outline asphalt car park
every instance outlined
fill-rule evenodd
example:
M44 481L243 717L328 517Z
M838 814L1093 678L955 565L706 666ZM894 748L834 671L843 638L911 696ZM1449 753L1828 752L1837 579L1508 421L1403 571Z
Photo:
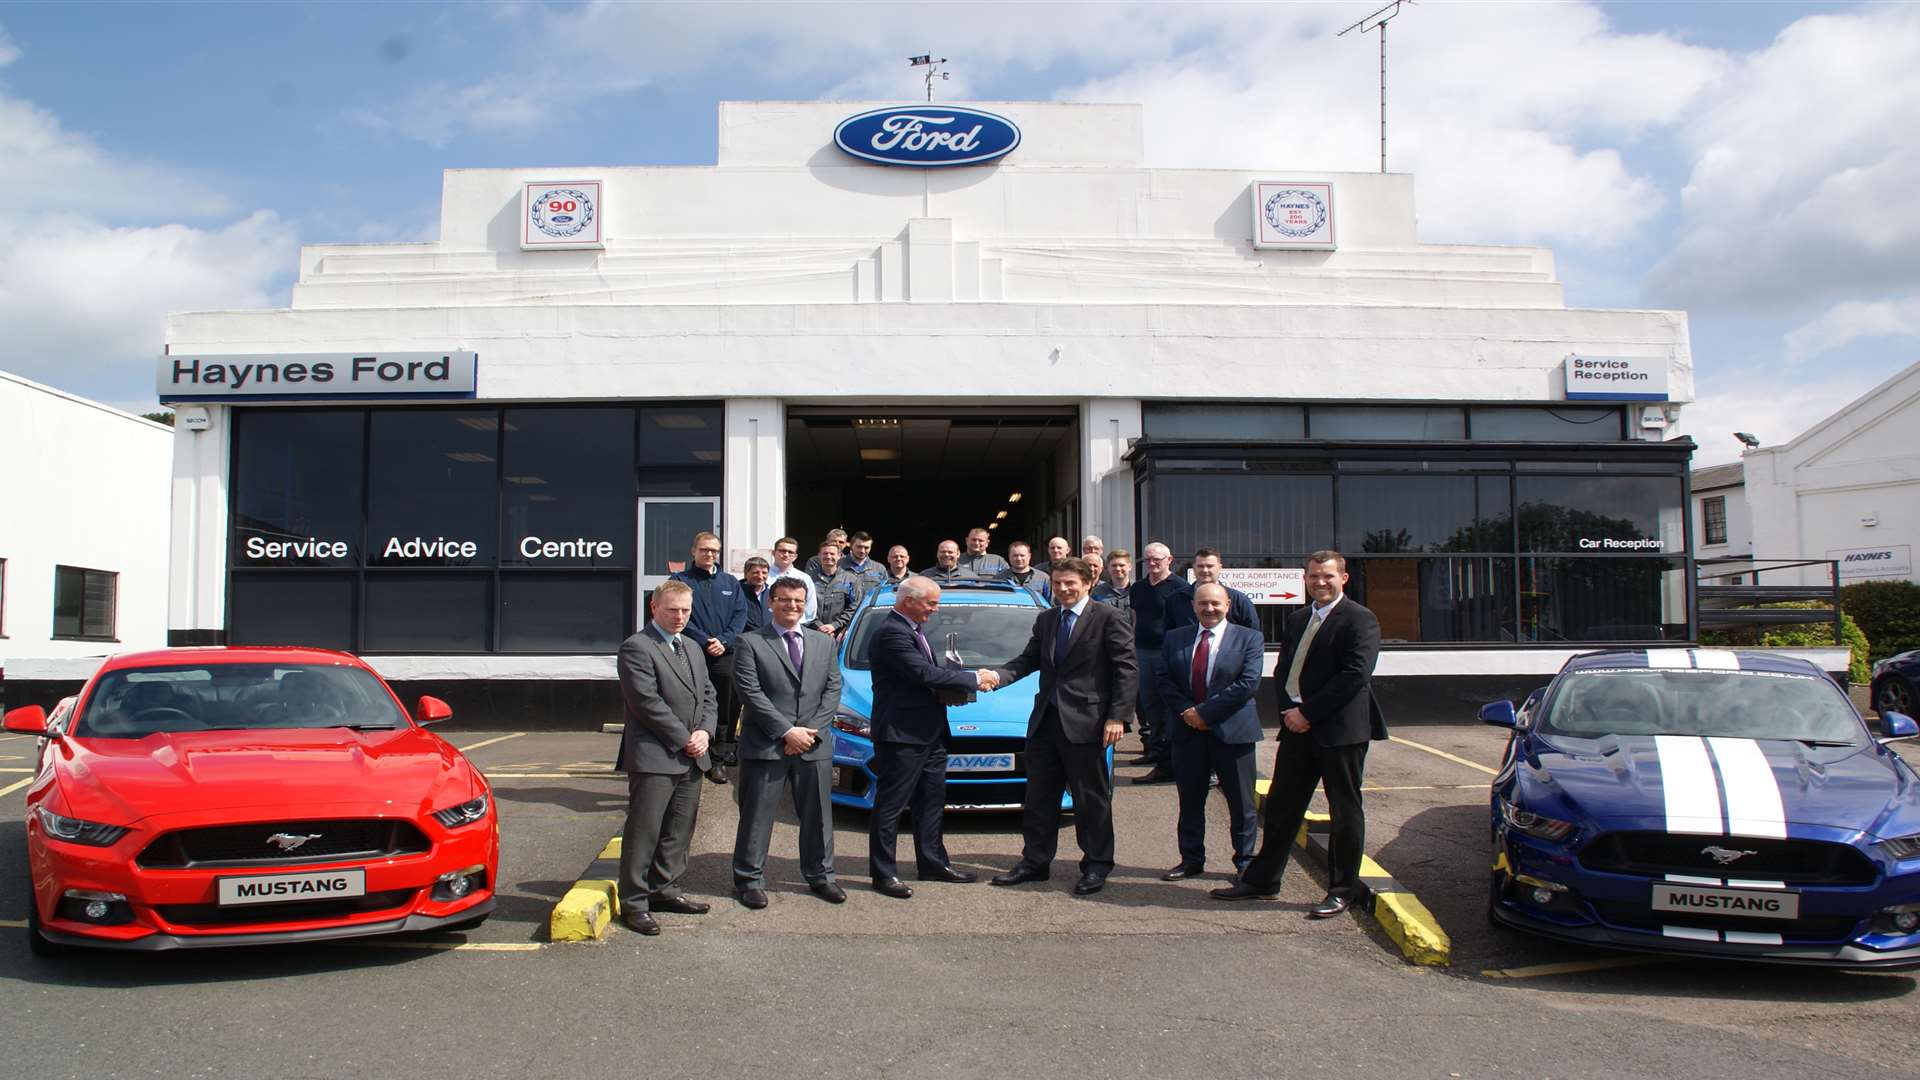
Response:
M173 1075L450 1076L478 1071L544 1075L629 1063L649 1073L849 1075L1267 1076L1357 1068L1390 1076L1613 1076L1895 1075L1920 1073L1914 976L1645 957L1553 942L1488 927L1483 913L1488 843L1487 785L1506 733L1463 720L1403 724L1368 759L1369 852L1429 906L1454 942L1450 968L1411 966L1364 915L1313 923L1302 916L1324 889L1316 867L1295 863L1277 903L1219 904L1204 891L1226 880L1224 805L1213 800L1208 878L1168 885L1157 876L1174 863L1172 787L1127 784L1141 769L1123 764L1115 807L1120 865L1103 894L1076 900L1066 858L1050 882L1015 889L929 884L903 903L865 889L865 814L836 811L837 864L850 901L836 908L809 896L799 875L792 818L783 814L768 867L773 905L751 913L727 899L734 813L731 787L706 785L686 888L716 904L706 917L663 916L664 935L646 940L617 928L598 946L547 943L549 909L622 822L625 780L609 768L618 736L583 732L451 732L493 785L504 831L498 901L493 918L470 933L161 955L89 954L40 961L25 953L20 793L0 796L0 948L0 1036L19 1075ZM1018 856L1017 819L1004 813L949 815L949 847L961 867L1002 870ZM0 768L24 768L30 740L0 740Z

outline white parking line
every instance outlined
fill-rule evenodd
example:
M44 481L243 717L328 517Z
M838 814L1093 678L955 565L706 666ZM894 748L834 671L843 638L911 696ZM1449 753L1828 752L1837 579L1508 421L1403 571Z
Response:
M441 942L357 940L340 943L365 947L384 948L396 948L437 951L533 952L542 949L542 943Z
M34 777L30 776L26 778L0 789L0 797L3 797L17 790L25 787L33 782Z
M489 779L561 779L582 778L597 779L626 777L626 773L607 770L594 772L578 771L572 772L528 773L505 771L486 771L482 774Z
M1418 749L1450 761L1479 771L1489 775L1498 775L1497 770L1433 747L1397 736L1390 736L1389 741Z
M8 920L0 919L0 927L19 929L24 929L27 924L25 920Z
M0 773L32 773L36 771L34 768L24 767L0 767Z
M463 754L468 752L523 736L528 733L522 732L517 732L481 741L470 745L458 748Z
M1674 960L1664 957L1640 956L1601 959L1538 965L1506 969L1488 969L1481 972L1483 977L1498 979L1516 979L1580 973L1670 963Z

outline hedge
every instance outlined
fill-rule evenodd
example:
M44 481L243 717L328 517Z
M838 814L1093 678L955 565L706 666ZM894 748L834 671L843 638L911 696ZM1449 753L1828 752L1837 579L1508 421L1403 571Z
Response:
M1873 581L1844 586L1841 591L1842 609L1858 623L1873 645L1872 659L1879 660L1910 650L1920 649L1920 585L1907 581Z
M1701 645L1770 648L1832 646L1834 629L1829 621L1815 624L1741 627L1703 631L1700 636ZM1850 652L1849 681L1857 685L1867 685L1871 679L1869 639L1860 626L1842 609L1842 636ZM1768 608L1816 608L1824 606L1817 601L1772 603L1758 606Z

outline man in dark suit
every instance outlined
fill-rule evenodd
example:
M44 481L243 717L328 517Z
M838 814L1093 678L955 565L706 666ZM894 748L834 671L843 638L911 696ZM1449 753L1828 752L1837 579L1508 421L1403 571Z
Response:
M738 712L733 693L732 667L736 637L746 629L748 614L744 585L732 574L720 568L721 540L715 532L701 531L694 536L688 567L671 577L688 585L693 592L693 613L684 632L700 651L716 694L719 720L711 753L715 766L706 773L706 778L719 784L728 782L725 766L738 755L734 721Z
M1076 838L1082 850L1081 877L1072 889L1077 896L1100 892L1115 863L1111 779L1105 752L1119 741L1134 715L1138 676L1131 620L1114 606L1092 603L1093 574L1086 560L1064 555L1051 563L1050 590L1056 606L1036 618L1033 633L1023 653L1003 667L991 671L1003 685L1038 671L1041 677L1029 722L1024 757L1028 776L1023 801L1023 855L1016 867L991 879L994 885L1009 886L1047 879L1057 848L1062 791L1070 791L1074 801Z
M1308 557L1304 582L1311 603L1287 618L1277 669L1283 730L1279 742L1272 785L1265 805L1264 834L1259 852L1234 886L1211 890L1214 897L1225 900L1276 899L1281 876L1316 785L1324 784L1330 811L1328 894L1308 915L1323 919L1343 913L1357 896L1365 830L1361 788L1368 742L1388 738L1384 717L1371 691L1371 676L1379 653L1380 628L1374 613L1343 595L1348 576L1343 555L1324 549Z
M617 668L626 721L617 766L629 776L629 808L623 832L619 892L623 922L646 936L660 933L653 913L705 914L711 905L686 898L679 889L697 816L702 772L710 768L709 747L717 725L716 695L703 662L692 653L699 648L685 632L693 609L692 589L683 582L668 580L655 588L650 602L651 624L626 640L618 655Z
M1254 699L1263 674L1263 641L1258 632L1228 621L1231 599L1226 589L1215 582L1197 586L1192 602L1199 625L1171 630L1163 642L1160 691L1172 717L1173 764L1179 803L1177 837L1180 860L1161 880L1178 881L1203 873L1206 806L1212 775L1217 774L1227 803L1235 871L1241 871L1253 860L1258 823L1254 806L1255 754L1262 732Z
M910 898L913 890L898 878L895 851L899 815L910 803L913 815L917 871L921 880L967 883L977 880L976 875L953 868L943 842L944 789L947 757L947 700L973 690L991 689L991 677L978 672L948 668L939 663L921 627L938 608L941 590L935 582L914 574L898 585L893 611L882 617L868 647L874 700L871 728L874 745L872 767L877 779L870 823L870 870L875 891L900 899Z
M733 675L743 707L738 783L740 814L733 857L734 890L741 905L758 911L768 905L763 872L777 805L783 789L791 788L798 823L802 873L815 894L832 903L843 903L847 895L835 880L831 805L833 737L831 724L840 701L841 681L833 637L801 625L806 599L805 583L783 578L772 585L772 624L737 638Z

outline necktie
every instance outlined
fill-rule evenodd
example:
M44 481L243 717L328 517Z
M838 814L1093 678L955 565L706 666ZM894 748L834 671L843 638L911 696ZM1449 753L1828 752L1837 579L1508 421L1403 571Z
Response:
M1309 648L1324 619L1324 612L1316 608L1295 650L1285 685L1285 690L1291 701L1301 702L1300 680L1303 663Z
M791 662L797 675L803 672L803 653L799 633L790 630L783 633Z
M670 648L683 667L690 683L695 681L691 660L687 652L682 646L682 638L679 634L670 638Z
M1066 654L1076 616L1072 608L1063 608L1061 617L1057 627L1054 654L1054 662L1056 669L1062 665Z
M920 649L927 658L931 661L934 657L928 641L923 632L922 628L916 623L913 631L917 643Z
M1193 699L1197 703L1205 700L1208 692L1208 674L1210 651L1210 639L1213 632L1209 629L1201 629L1193 655L1190 683Z

